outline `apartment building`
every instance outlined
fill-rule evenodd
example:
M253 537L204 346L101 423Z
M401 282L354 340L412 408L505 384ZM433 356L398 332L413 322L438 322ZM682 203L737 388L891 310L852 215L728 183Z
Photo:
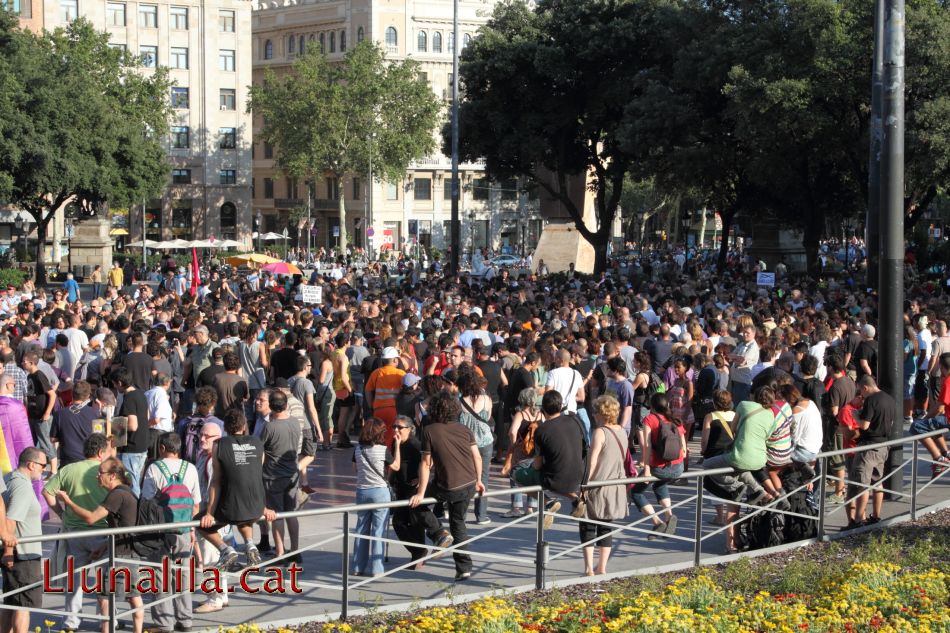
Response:
M335 247L339 234L338 196L344 196L348 234L353 245L366 246L370 217L375 248L407 248L415 244L443 249L450 243L451 184L451 159L439 152L414 162L401 182L369 182L369 164L365 173L348 175L340 181L325 178L310 184L295 181L275 170L274 155L277 150L255 139L252 180L254 214L264 232L280 232L286 227L300 245ZM316 47L331 59L342 59L348 47L367 38L381 43L389 60L416 59L435 94L445 101L447 121L451 96L453 39L453 2L446 0L263 0L255 3L252 19L253 82L261 82L266 68L279 73L288 71L298 55ZM460 164L462 239L463 252L484 246L520 254L524 244L537 244L543 224L535 194L526 192L518 181L492 182L487 176L482 162ZM479 26L487 22L493 3L480 0L459 0L460 44L464 47L476 36ZM290 210L307 206L309 189L311 222L290 220ZM440 129L432 132L440 138Z

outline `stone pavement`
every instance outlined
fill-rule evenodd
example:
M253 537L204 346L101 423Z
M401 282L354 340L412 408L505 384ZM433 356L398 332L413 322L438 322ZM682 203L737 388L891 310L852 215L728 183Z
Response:
M491 498L489 503L493 523L484 526L468 525L471 538L481 537L470 546L475 562L473 577L465 583L454 583L454 566L450 556L428 562L421 571L405 569L379 579L350 577L349 614L365 609L406 608L427 600L460 598L465 595L528 586L534 583L536 516L511 521L500 516L508 510L508 495ZM299 579L305 585L299 595L248 594L237 588L230 596L230 605L221 612L195 616L194 628L214 628L247 622L285 624L312 620L340 613L342 577L342 517L338 514L301 518L301 547L318 545L304 552ZM616 534L608 571L617 574L692 562L696 502L691 501L676 509L679 524L675 539L648 540L648 523L640 523L643 532ZM354 503L355 477L350 450L319 452L309 477L318 490L304 510ZM560 555L579 543L577 524L562 511L551 530L544 532L550 545L547 586L575 580L584 573L580 550ZM950 499L950 472L922 493L918 509ZM843 506L829 506L825 532L834 535L846 522ZM720 533L703 543L703 559L724 555L724 536ZM408 563L408 552L399 544L390 545L387 572ZM909 511L909 500L885 501L885 519ZM716 512L708 498L703 505L703 535L719 529L711 524ZM695 485L691 480L688 486L672 486L673 505L695 495ZM493 465L489 490L505 490L509 483L497 475L499 466ZM63 598L47 595L44 608L62 609ZM920 486L930 480L930 466L921 462ZM642 518L632 504L628 523ZM910 490L910 465L905 468L905 492ZM95 624L87 619L82 628L94 631ZM195 595L195 606L203 602L202 596ZM350 516L350 529L355 525L356 517ZM397 538L390 528L386 538ZM34 616L34 626L45 618ZM698 446L693 445L693 454L698 454Z

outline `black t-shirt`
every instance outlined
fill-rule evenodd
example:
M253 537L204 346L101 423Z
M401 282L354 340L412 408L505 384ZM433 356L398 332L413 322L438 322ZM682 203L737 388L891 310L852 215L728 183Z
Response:
M51 437L59 442L59 451L60 467L73 463L85 460L83 449L85 440L92 434L92 421L100 417L101 413L98 407L92 406L85 406L76 414L69 408L64 408L54 414L50 433Z
M299 352L293 349L287 348L283 348L274 352L270 359L271 365L274 371L275 377L280 378L289 379L295 375L297 371L296 362Z
M124 393L121 409L117 415L122 416L136 415L137 421L137 430L129 431L127 445L118 449L119 453L145 453L148 449L148 406L146 397L142 391L135 389Z
M871 423L867 430L862 430L857 440L858 445L872 444L887 441L898 417L898 408L894 399L889 394L879 391L866 397L859 417L861 421L867 421Z
M863 340L857 348L852 357L858 377L865 375L867 373L861 368L860 360L867 360L872 376L877 370L877 362L878 342L874 340Z
M578 420L569 415L562 415L542 423L535 434L536 455L542 456L541 478L542 486L546 489L565 494L579 491L585 468L584 452L585 439Z
M118 346L117 349L120 354L124 354L127 350L127 341L129 336L128 332L114 332L116 337ZM130 277L126 277L126 279L130 279Z
M150 389L152 375L151 373L154 366L154 360L147 354L143 352L131 352L122 358L122 363L130 372L132 376L132 381L136 389L143 391Z
M854 370L856 369L854 355L858 347L863 340L861 334L858 332L851 332L846 338L844 342L844 354L852 354L847 365L847 369Z
M485 391L492 401L494 403L500 402L502 397L501 380L501 366L498 362L490 360L477 361L477 365L481 370L487 382Z
M197 378L196 385L197 388L208 386L214 387L215 377L219 374L224 373L225 369L223 365L212 364L200 372Z
M839 413L843 406L850 402L855 398L857 391L855 382L848 375L842 375L841 377L834 379L827 393L826 404L826 411L830 416L832 407L837 407Z
M535 387L535 380L532 372L528 371L522 367L518 367L510 373L506 404L512 412L517 405L519 393L527 388L531 388Z
M36 420L40 420L43 416L49 403L49 398L48 393L52 388L48 379L42 371L38 370L27 376L27 406L28 418Z
M417 437L413 436L400 446L400 469L391 475L391 483L399 498L407 498L413 495L416 489L416 483L418 478L419 466L421 462L421 442ZM393 455L396 449L392 445L389 450Z
M110 528L125 527L132 527L136 525L137 519L137 502L136 498L127 485L120 485L109 492L100 505L108 511L106 519ZM116 543L116 554L127 557L132 555L133 551L129 543L130 536L119 538Z
M263 513L265 506L265 495L263 481L263 444L259 438L247 435L222 437L217 443L217 456L221 469L221 495L215 513L215 520L237 523L248 521L256 521Z
M718 386L718 373L715 365L709 364L700 371L696 379L696 389L695 398L698 400L711 400Z

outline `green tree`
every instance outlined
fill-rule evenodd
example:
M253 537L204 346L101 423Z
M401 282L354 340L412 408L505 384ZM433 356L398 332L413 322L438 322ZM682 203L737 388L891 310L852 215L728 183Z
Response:
M321 53L313 48L294 63L292 72L280 77L268 70L262 84L251 87L248 109L261 118L262 127L258 137L276 147L276 165L284 174L313 181L326 174L341 183L345 174L366 173L371 161L375 178L393 182L403 177L410 162L431 153L436 147L434 133L439 122L441 106L425 79L420 76L417 63L411 59L396 63L387 62L379 45L364 41L348 51L342 62L331 62ZM340 247L345 250L347 241L343 189L339 193Z
M168 167L159 137L167 131L169 83L165 69L143 74L137 61L108 46L109 35L96 32L88 21L78 19L65 28L38 36L18 28L15 18L0 10L0 199L29 212L37 226L37 282L45 282L44 249L49 223L58 209L72 203L84 214L94 214L108 204L127 205L160 192L168 181Z
M521 2L499 3L492 17L460 59L460 77L466 92L459 111L461 159L485 158L489 174L499 178L524 175L558 201L569 214L581 235L595 248L595 272L606 269L606 251L627 172L635 171L645 147L620 143L626 129L634 125L625 106L649 89L655 74L661 74L671 55L664 32L676 18L677 7L667 0L602 0L583 2L572 0L542 0L534 12ZM587 176L595 196L595 227L584 222L584 210L568 196L567 178L579 174ZM445 147L450 139L448 127L443 132Z

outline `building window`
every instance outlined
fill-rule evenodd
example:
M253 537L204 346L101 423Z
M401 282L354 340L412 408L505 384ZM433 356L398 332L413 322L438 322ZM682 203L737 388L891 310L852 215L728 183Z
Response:
M122 52L122 58L125 58L126 49L126 45L122 44L110 43L109 48Z
M288 45L288 53L293 55L296 51L296 37L290 35Z
M236 89L220 89L219 94L220 110L232 111L236 110Z
M273 145L269 143L265 142L264 145L264 159L273 159Z
M326 34L322 33L319 35L319 39L320 53L324 55L326 51L325 46L325 35Z
M299 39L298 51L301 56L305 54L305 36L300 34Z
M339 182L337 178L327 178L327 195L328 199L333 200L338 200L340 192L339 191Z
M357 31L357 42L360 43L364 40L365 35L364 34L364 30L362 26L360 26Z
M359 178L354 177L352 180L352 200L359 200L361 193L361 183Z
M341 30L340 35L340 52L346 52L346 32Z
M330 32L329 37L329 53L336 53L336 32Z
M223 239L235 239L237 234L237 210L233 203L227 202L220 207L220 226Z
M288 178L286 181L287 198L292 199L296 199L298 192L298 188L296 179Z
M172 47L170 50L170 67L173 69L189 69L188 48Z
M453 179L449 176L444 179L443 194L443 199L448 201L452 201L452 183Z
M473 195L473 199L477 201L487 201L489 198L490 187L488 178L479 178L473 180L472 187Z
M420 31L417 36L417 52L427 52L428 39L426 31Z
M264 45L264 49L263 56L265 60L269 60L273 58L273 45L271 40L266 40Z
M172 184L191 184L191 169L172 169Z
M189 109L190 105L189 92L189 87L171 87L171 106L176 109Z
M63 22L70 22L78 17L78 0L60 0L60 20Z
M274 199L274 192L273 179L265 177L263 180L264 188L264 199Z
M436 53L442 53L442 34L437 31L432 34L432 51Z
M224 169L219 171L219 183L222 185L232 185L236 184L236 170L232 169Z
M388 49L396 49L398 46L398 33L395 27L390 26L386 29L385 34L385 43Z
M232 10L219 10L219 32L235 32L235 12Z
M158 16L158 9L157 5L139 5L138 10L138 26L141 28L157 28Z
M188 126L171 126L172 148L175 149L187 149L190 145L190 130Z
M463 50L471 44L472 38L470 34L466 32L463 36L463 42L462 46Z
M219 51L219 70L227 72L234 72L235 68L235 50L221 49Z
M186 200L177 200L172 203L172 235L176 238L190 239L192 234L192 207L193 201L190 199Z
M219 129L219 149L236 149L236 128L232 127L223 127Z
M455 48L454 37L454 33L450 31L447 35L447 53L453 53Z
M172 6L170 9L170 28L176 30L188 30L188 7L180 7Z
M107 11L106 22L108 26L126 27L126 3L109 2L107 5Z
M146 239L152 239L159 242L162 238L162 204L160 199L150 201L147 205L145 211L146 235Z
M140 56L143 67L148 68L155 68L157 64L157 57L158 51L157 46L140 46Z
M501 200L506 201L513 201L517 200L518 194L518 184L516 179L509 179L502 182L500 186L501 187L500 196Z
M416 177L413 182L414 192L414 198L417 200L432 200L432 191L431 193L432 182L431 178L420 178Z
M398 183L387 183L387 200L393 201L398 200L399 196L399 187Z

